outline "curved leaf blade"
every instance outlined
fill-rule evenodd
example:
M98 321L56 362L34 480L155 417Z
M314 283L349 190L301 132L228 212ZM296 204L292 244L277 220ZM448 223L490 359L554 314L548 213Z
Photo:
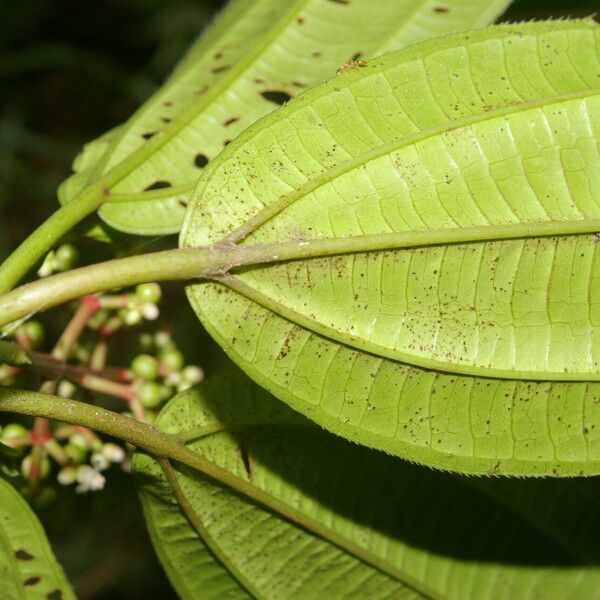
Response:
M345 244L340 255L251 268L216 283L190 287L190 298L204 324L246 372L293 407L343 437L436 467L474 473L577 475L600 473L600 434L597 302L597 231L600 227L598 124L600 120L599 29L591 20L504 26L427 42L375 61L307 93L244 133L204 174L180 238L183 246L200 246L224 239L250 244L294 240L340 239ZM378 252L364 244L380 239Z
M297 0L290 2L275 0L238 0L230 5L217 22L194 46L167 82L127 123L88 145L73 166L77 173L64 183L59 193L61 202L66 202L118 166L130 165L124 177L105 188L110 192L110 201L99 210L102 218L115 229L147 235L179 232L188 199L206 164L246 127L304 89L334 75L337 68L356 55L371 56L438 35L485 25L493 21L508 5L509 0L479 0L467 3L457 0L446 1L441 12L437 2L416 0L393 2L365 0L342 3L319 0Z
M0 478L0 586L2 597L8 600L17 600L35 598L54 600L75 600L75 596L53 554L42 527L37 518L21 495L4 479Z
M186 431L224 428L191 443L198 452L295 509L324 536L306 531L185 470L175 475L187 508L203 525L221 559L221 575L240 579L256 598L370 597L485 598L597 597L599 570L586 562L597 554L594 550L599 521L573 521L576 525L562 529L552 518L534 527L520 517L534 500L538 514L556 515L556 500L567 501L569 515L595 514L592 481L486 481L487 493L480 493L469 479L426 470L328 435L308 421L300 421L297 416L248 380L235 374L213 380L175 398L160 415L159 427L189 437ZM157 465L147 456L137 455L134 462L147 519L153 531L154 544L181 597L213 597L214 593L202 572L208 550L176 504ZM343 543L358 545L363 563L327 541L326 531L336 531ZM495 483L502 486L502 501L495 499ZM562 488L572 486L574 494L564 494ZM576 493L579 485L587 487L586 494Z

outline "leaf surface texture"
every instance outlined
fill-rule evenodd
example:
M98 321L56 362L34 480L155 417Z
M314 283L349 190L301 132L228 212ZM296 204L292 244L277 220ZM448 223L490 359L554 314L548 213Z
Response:
M335 75L336 69L358 55L364 58L397 49L423 39L491 23L506 7L509 0L452 0L442 3L429 0L354 0L348 3L325 0L235 0L192 48L166 83L128 122L88 145L74 163L76 174L64 183L58 195L63 203L72 200L89 185L108 176L106 190L110 192L109 202L101 208L100 214L107 223L119 230L144 235L179 232L186 204L203 169L229 142L256 120L308 87ZM120 171L118 178L112 178L116 169Z
M181 238L182 246L200 246L226 239L249 245L286 241L341 240L338 255L246 268L220 282L191 286L189 296L204 324L246 372L297 410L343 437L436 467L474 473L574 475L600 473L600 336L597 232L600 228L600 33L592 20L501 26L429 41L373 61L305 94L249 129L208 168L196 191Z
M600 587L597 554L598 519L568 519L566 524L556 522L560 507L572 515L596 514L596 480L485 481L485 490L479 489L471 479L428 470L333 437L297 415L242 376L232 373L177 396L160 415L160 428L187 437L211 428L213 433L191 441L191 447L240 478L265 491L304 518L306 530L187 470L177 471L176 477L187 512L203 523L205 539L201 539L173 495L157 463L146 455L136 455L134 466L146 516L158 554L182 598L358 598L532 599L548 597L597 598ZM336 532L339 545L332 545L327 534ZM532 503L538 516L530 523Z

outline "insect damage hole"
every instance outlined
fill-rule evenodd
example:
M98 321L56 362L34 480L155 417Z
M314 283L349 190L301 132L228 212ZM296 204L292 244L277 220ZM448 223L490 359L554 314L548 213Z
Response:
M148 186L143 190L146 191L150 191L169 188L173 186L172 185L169 181L158 180Z
M433 11L440 14L447 13L451 10L450 9L448 6L442 5L438 5L433 7Z
M199 153L195 156L194 161L194 163L196 167L201 169L207 166L209 160L207 156L201 153Z
M267 90L260 93L267 101L274 103L278 105L282 105L290 100L291 100L292 96L288 93L282 90Z
M34 558L34 556L29 553L29 552L22 548L15 551L15 558L18 560L26 560L26 561L35 559Z

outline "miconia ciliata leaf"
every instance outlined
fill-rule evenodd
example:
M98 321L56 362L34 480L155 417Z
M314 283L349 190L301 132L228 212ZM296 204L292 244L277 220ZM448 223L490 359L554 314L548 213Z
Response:
M186 204L197 181L206 165L235 137L256 120L309 87L335 75L336 69L354 57L371 57L427 38L485 25L493 21L509 4L509 0L448 0L444 2L415 0L353 0L349 3L325 0L234 0L193 47L165 85L136 112L127 123L87 145L74 164L75 174L62 185L58 195L62 203L74 200L88 185L119 171L118 177L105 186L109 201L100 209L100 215L111 226L125 232L148 235L179 232Z
M259 383L297 410L338 435L431 466L463 472L522 475L586 475L600 473L600 250L596 233L600 228L600 29L592 20L499 26L429 41L374 60L304 94L244 132L206 170L192 201L181 238L182 247L197 247L225 240L244 245L338 239L338 254L245 268L220 281L191 286L188 294L203 323L238 364Z
M180 498L175 497L157 463L147 455L135 455L134 469L152 539L166 571L182 599L237 598L283 599L428 598L495 600L532 600L536 598L599 598L600 583L597 540L599 532L597 484L594 480L527 480L475 479L429 470L333 437L295 413L243 376L230 373L177 396L161 413L158 427L189 439L191 448L282 503L303 528L186 469L174 472Z
M41 524L22 496L5 480L0 477L0 596L5 600L43 599L52 600L75 600L75 596L61 568L53 554Z

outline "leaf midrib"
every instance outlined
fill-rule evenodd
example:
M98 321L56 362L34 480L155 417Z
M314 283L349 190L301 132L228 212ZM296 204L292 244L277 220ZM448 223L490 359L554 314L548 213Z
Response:
M353 170L363 166L372 161L391 153L432 138L454 131L505 116L576 100L582 100L600 95L600 89L588 90L553 96L505 106L486 112L477 113L461 119L450 121L440 125L422 130L416 133L383 145L341 163L302 185L296 190L283 196L271 204L266 206L253 216L249 218L240 226L225 236L224 242L238 242L242 241L295 202L318 189ZM217 171L210 174L211 178L206 181L206 188Z
M318 521L302 513L307 521L307 525L316 524L319 529L308 529L311 533L347 552L372 567L392 577L410 589L431 598L442 598L436 593L431 590L421 589L398 577L396 573L402 573L387 560L376 555L367 549L356 545L345 536L341 537L357 548L365 551L360 557L349 549L331 540L327 536L328 527L322 526L322 532ZM578 559L589 560L563 541L562 536L554 535L544 527L533 521L526 515L517 510L512 504L503 498L499 498L486 488L482 488L464 478L463 485L474 493L490 500L496 505L503 508L524 521L531 530L536 531L549 540L555 543L568 555ZM304 423L282 422L267 418L247 425L248 429L277 427L281 426L319 431L318 427L309 422ZM234 577L238 578L237 569L231 566L231 560L219 549L219 559L228 570L235 569ZM184 490L179 486L180 495L186 499L187 509L179 503L185 514L190 510L198 520L202 519L187 500ZM214 430L205 437L225 433L229 431L226 423L220 426L214 424ZM261 486L257 486L270 496L276 498L271 491ZM237 423L235 429L241 429L245 427L242 423ZM281 516L277 510L269 509L275 516ZM216 540L211 536L211 544L217 544ZM195 529L193 518L189 521ZM288 503L284 502L290 509L294 510ZM291 526L299 526L292 521ZM228 469L233 475L240 476ZM178 435L185 433L181 431Z

